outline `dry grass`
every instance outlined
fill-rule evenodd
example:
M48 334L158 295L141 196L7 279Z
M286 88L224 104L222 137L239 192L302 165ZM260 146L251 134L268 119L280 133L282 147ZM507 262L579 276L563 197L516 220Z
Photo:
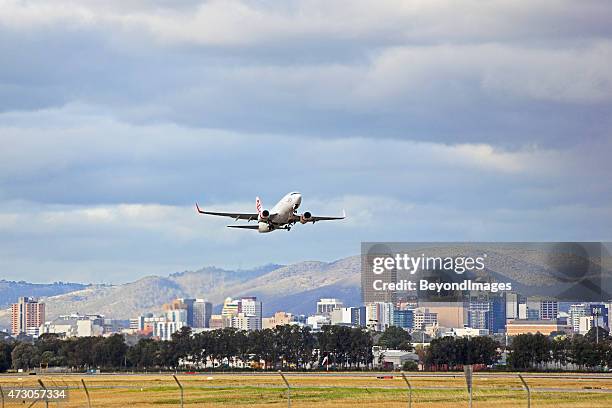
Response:
M39 387L37 380L41 379L48 387L59 386L71 387L69 401L49 405L63 407L87 407L87 399L80 381L84 379L90 391L92 407L128 407L179 406L179 390L171 375L68 375L26 376L21 377L11 376L0 376L0 385L5 389L9 387ZM346 407L354 408L367 407L407 407L407 390L401 377L394 375L394 379L378 379L374 376L313 376L296 374L287 377L294 388L292 392L292 406L305 408ZM238 406L253 407L276 406L283 407L287 405L286 391L279 375L178 375L184 387L185 405L193 407L227 407ZM568 378L567 374L545 378L531 378L527 379L533 389L532 407L577 408L595 408L612 407L612 392L598 392L612 389L612 379L596 378ZM412 375L411 382L415 389L413 395L413 407L440 408L454 406L468 406L464 379L460 373L453 377ZM474 407L491 407L500 408L526 406L525 392L520 389L520 381L516 378L493 376L477 376L474 381ZM545 388L561 389L569 392L544 391ZM5 407L25 405L6 402ZM39 402L33 406L43 407L45 403Z

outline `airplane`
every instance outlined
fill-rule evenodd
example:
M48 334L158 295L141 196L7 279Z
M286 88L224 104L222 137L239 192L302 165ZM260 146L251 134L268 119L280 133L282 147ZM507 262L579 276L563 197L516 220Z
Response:
M331 217L325 216L314 216L307 211L302 214L296 212L301 203L302 197L299 192L292 192L287 194L273 207L269 210L263 208L263 204L259 197L256 197L256 208L257 212L251 213L242 213L220 212L206 211L202 210L196 202L197 213L209 215L230 217L236 220L257 221L258 225L228 225L229 228L247 229L258 230L259 233L266 233L282 229L289 231L293 225L298 222L302 224L311 223L328 220L340 220L346 218L344 210L342 216Z

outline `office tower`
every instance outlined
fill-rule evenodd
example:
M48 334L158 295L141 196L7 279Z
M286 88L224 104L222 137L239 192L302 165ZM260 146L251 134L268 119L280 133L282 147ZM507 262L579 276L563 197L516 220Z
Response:
M489 302L470 302L470 307L468 311L468 327L476 329L489 329Z
M540 301L531 299L531 301L528 297L526 304L527 304L527 319L530 320L540 320Z
M539 320L548 320L557 319L559 310L559 306L558 301L554 300L541 300L539 307Z
M321 315L329 316L333 310L339 309L343 307L343 302L338 299L332 298L321 298L317 303L317 310L316 314Z
M240 311L240 304L239 300L235 300L230 297L229 297L225 299L223 306L221 315L225 317L229 317L230 318L235 315L237 315Z
M388 327L393 325L394 317L394 304L389 302L374 302L366 304L366 325L372 328L376 331L383 331Z
M366 327L367 323L366 321L367 319L366 309L365 306L361 306L363 307L355 307L351 308L351 322L353 326Z
M507 312L506 310L507 302L504 295L499 296L495 295L490 300L490 306L491 312L489 316L489 329L491 333L500 333L505 331L506 322L507 318Z
M606 327L608 320L608 310L604 304L590 304L588 310L589 316L593 317L593 326Z
M13 335L18 335L23 333L37 337L39 332L39 328L45 321L45 303L39 303L36 299L28 297L20 297L17 303L13 304L11 309L12 315L12 331Z
M414 312L413 328L416 330L424 330L430 326L436 326L439 324L438 317L438 313L432 312L426 308L417 308Z
M506 308L505 306L506 319L510 320L521 319L527 319L526 304L525 306L526 301L525 297L517 293L510 292L505 295L506 299Z
M570 317L569 319L569 323L572 327L573 331L577 333L580 331L580 318L589 315L589 305L585 303L579 304L573 304L570 306L569 313Z
M194 328L210 328L210 321L212 314L212 303L204 300L205 299L196 299L193 305L193 310L192 323Z
M241 326L247 326L249 327L244 327L244 329L251 330L260 330L262 326L262 304L259 300L258 302L256 297L244 297L240 299L239 304L240 304L239 313L243 314L245 318L249 318L246 324L241 324Z
M414 328L414 310L396 310L394 313L394 321L393 325L399 327L406 329L410 329Z

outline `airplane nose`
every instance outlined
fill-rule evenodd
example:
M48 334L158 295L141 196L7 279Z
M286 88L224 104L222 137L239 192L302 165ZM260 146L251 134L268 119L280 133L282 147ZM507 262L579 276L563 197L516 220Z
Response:
M300 206L302 198L301 195L297 195L295 198L295 208L298 208Z

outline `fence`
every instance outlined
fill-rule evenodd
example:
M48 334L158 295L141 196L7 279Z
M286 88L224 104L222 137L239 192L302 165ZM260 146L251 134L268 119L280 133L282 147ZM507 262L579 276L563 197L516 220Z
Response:
M286 373L248 373L226 374L209 373L179 374L119 374L22 376L8 375L0 376L0 398L1 408L13 406L42 407L149 407L156 406L181 407L262 406L314 407L318 408L342 406L354 408L367 407L469 407L536 407L540 406L571 407L612 407L612 375L546 374L489 374L475 373L472 378L471 394L463 373ZM8 393L14 389L67 390L68 398L62 401L50 397L22 400L9 398Z

